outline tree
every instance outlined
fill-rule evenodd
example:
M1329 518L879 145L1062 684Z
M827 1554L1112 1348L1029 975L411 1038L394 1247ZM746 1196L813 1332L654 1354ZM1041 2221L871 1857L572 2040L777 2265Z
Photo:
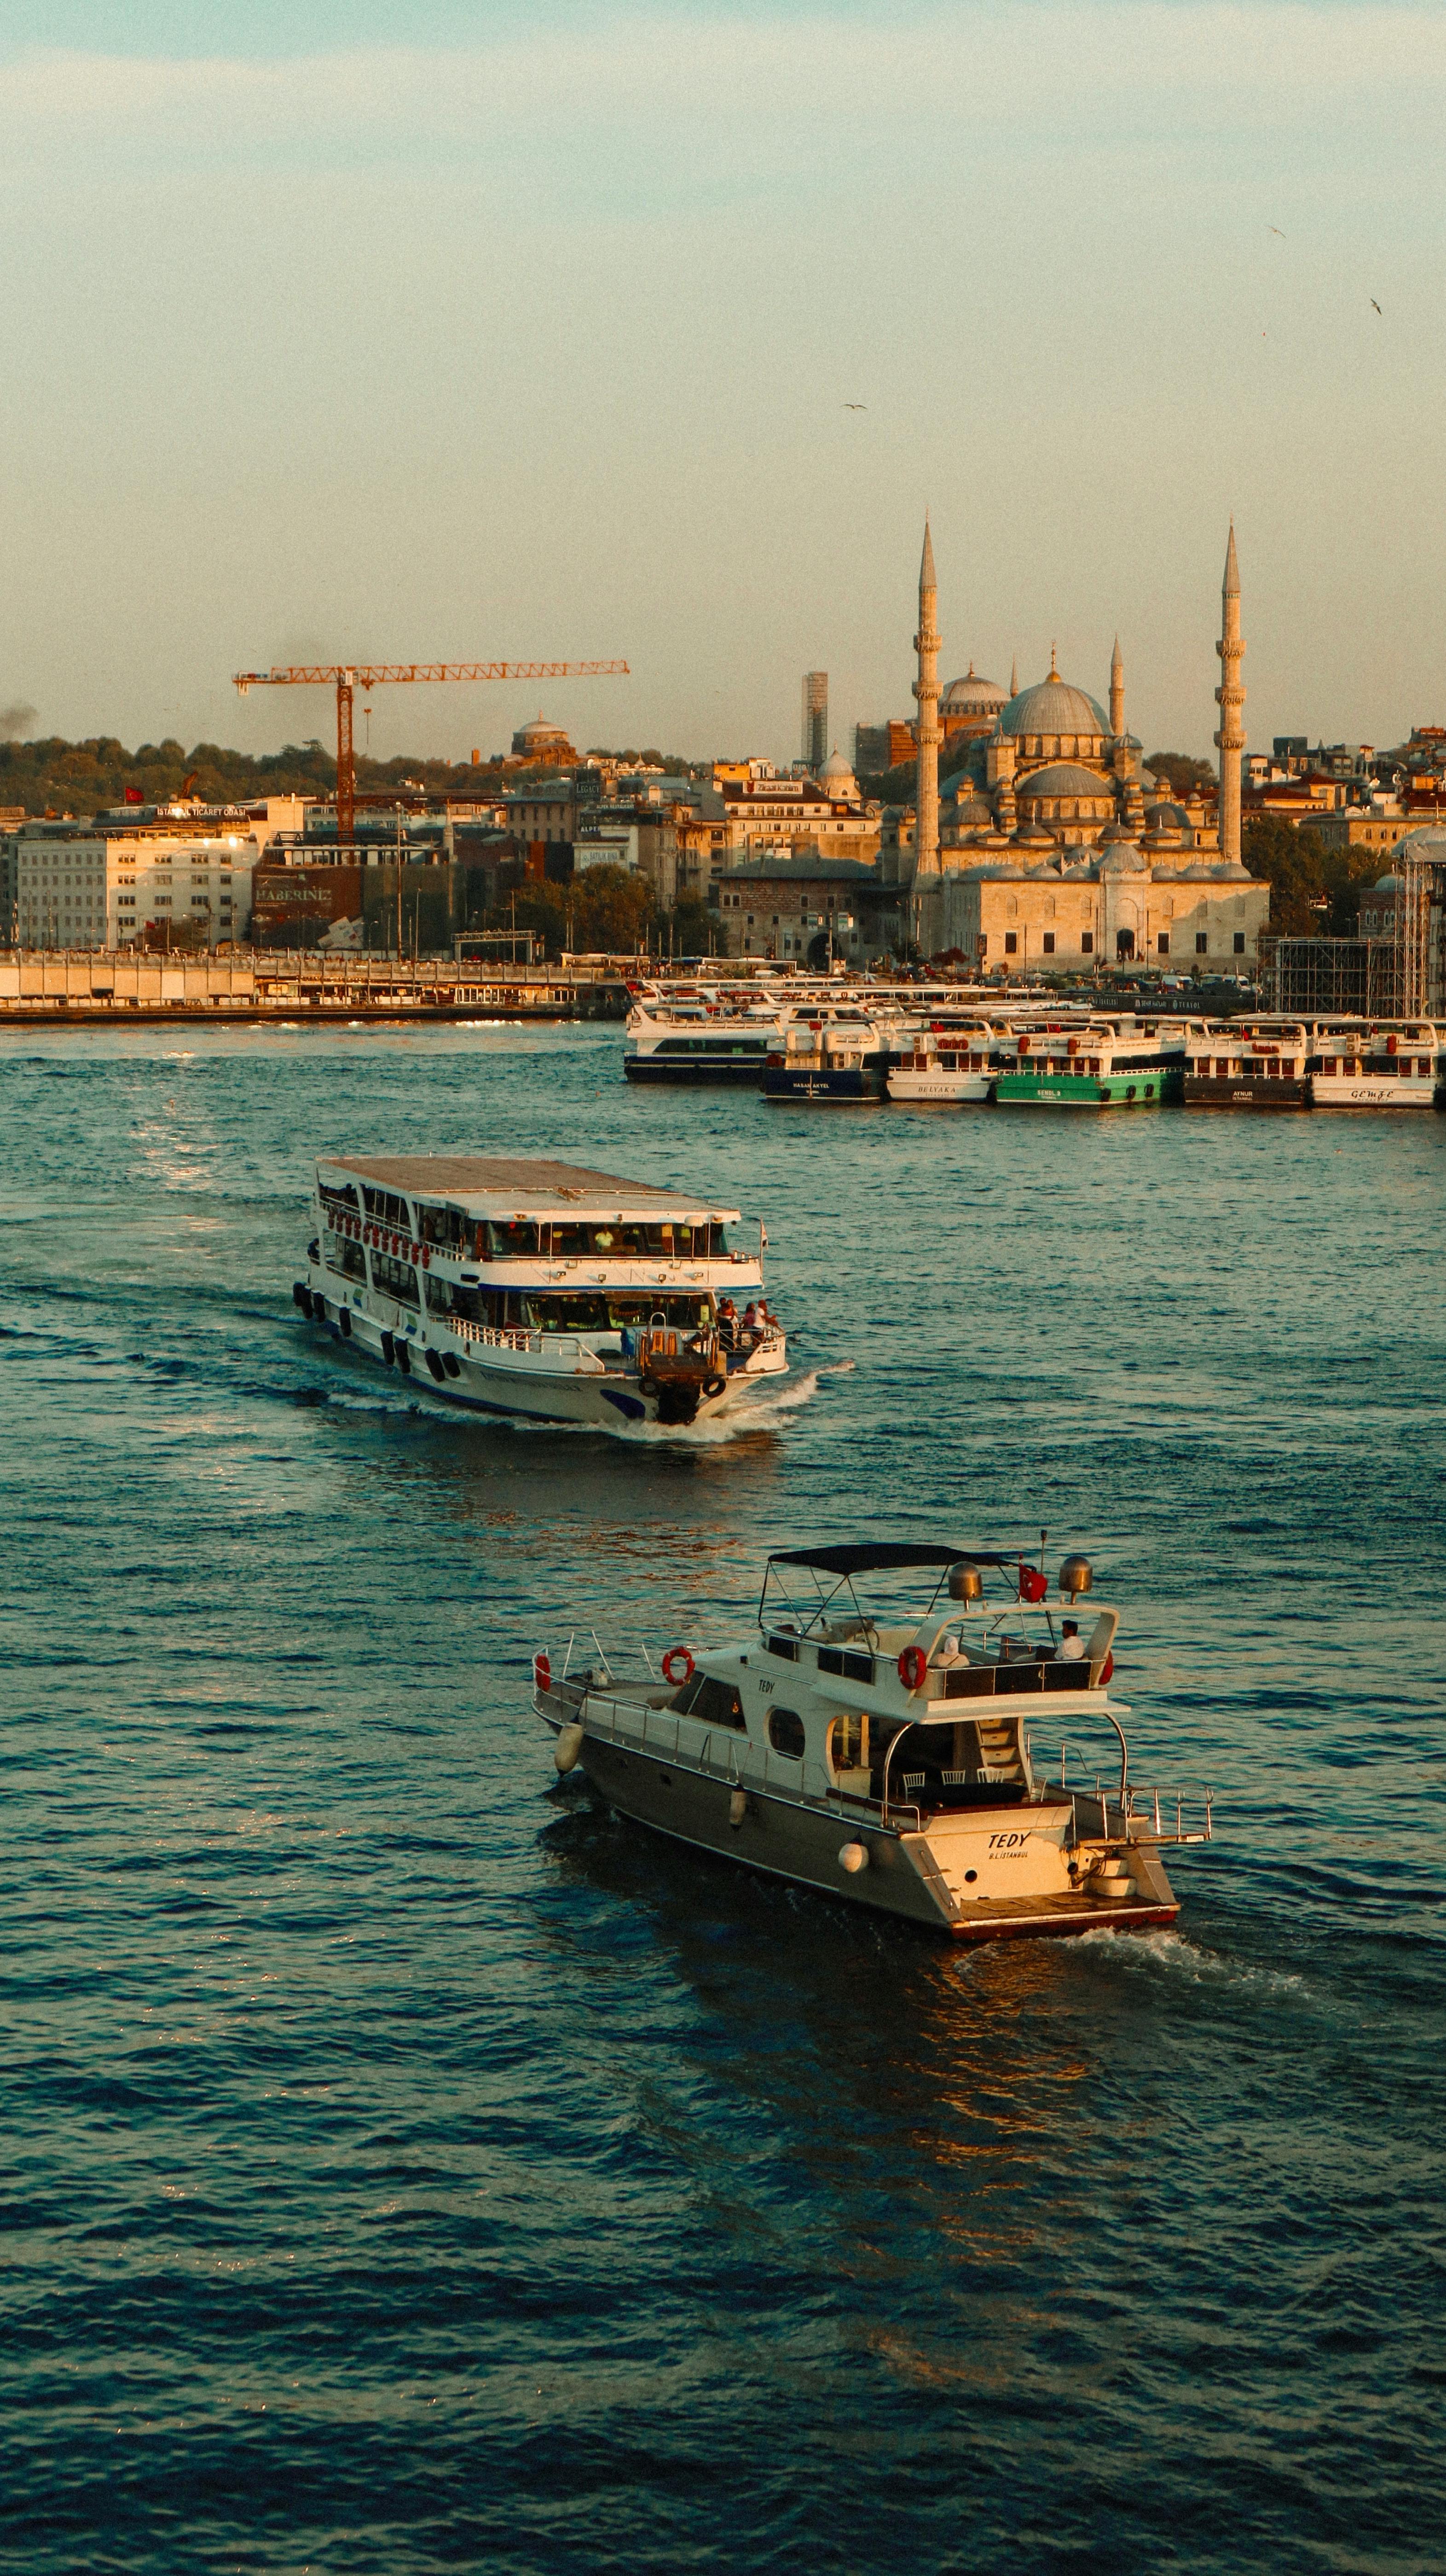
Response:
M1289 936L1324 935L1330 898L1327 880L1325 851L1317 833L1264 814L1247 821L1242 836L1242 857L1251 874L1271 883L1270 924L1272 930Z
M1149 754L1143 764L1159 781L1168 786L1173 797L1182 798L1205 791L1215 785L1216 773L1209 763L1184 754L1163 751Z

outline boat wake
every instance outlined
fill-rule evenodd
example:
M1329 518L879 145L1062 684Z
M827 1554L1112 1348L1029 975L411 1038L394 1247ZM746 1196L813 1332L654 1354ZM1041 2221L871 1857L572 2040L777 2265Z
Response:
M1257 1966L1202 1949L1176 1931L1160 1929L1138 1933L1102 1926L1080 1935L1073 1946L1081 1950L1107 1950L1127 1972L1169 1977L1200 1987L1221 1984L1253 1986L1275 1992L1305 1992L1306 1980L1298 1974Z

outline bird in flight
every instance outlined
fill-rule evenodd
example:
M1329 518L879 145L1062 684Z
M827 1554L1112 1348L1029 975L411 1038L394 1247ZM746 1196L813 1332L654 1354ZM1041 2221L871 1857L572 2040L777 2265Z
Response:
M868 407L862 403L846 401L842 407L856 411L862 411Z
M1268 230L1277 237L1284 239L1286 237L1281 229L1273 225L1269 225Z
M1373 297L1370 301L1374 310L1383 318L1382 309Z

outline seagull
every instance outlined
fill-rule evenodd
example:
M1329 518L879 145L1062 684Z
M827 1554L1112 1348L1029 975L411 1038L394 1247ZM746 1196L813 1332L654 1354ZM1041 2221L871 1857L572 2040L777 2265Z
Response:
M1370 301L1374 310L1383 318L1382 309L1373 297Z
M862 411L867 409L866 405L856 402L850 402L846 401L841 407L855 411Z
M1266 228L1273 234L1282 239L1286 237L1281 229L1273 225L1270 225Z

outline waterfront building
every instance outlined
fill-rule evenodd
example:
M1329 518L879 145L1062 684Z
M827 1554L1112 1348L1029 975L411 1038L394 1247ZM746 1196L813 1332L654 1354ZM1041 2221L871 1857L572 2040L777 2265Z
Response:
M862 800L854 774L837 752L824 765L820 779L781 776L773 764L762 760L714 766L714 785L724 810L724 850L735 857L781 856L813 849L827 855L873 859L879 847L880 807Z
M827 756L829 746L828 725L828 674L822 670L804 674L802 687L801 758L806 769L815 775Z
M116 949L137 940L212 948L246 938L250 926L254 872L265 847L277 836L269 814L248 809L179 810L132 819L31 820L9 839L13 920L21 946L50 949ZM266 800L288 816L301 811L301 799Z
M899 949L904 927L899 888L885 883L877 866L814 851L779 857L749 859L726 867L715 876L709 899L717 908L719 953L827 966L832 958L863 966Z

